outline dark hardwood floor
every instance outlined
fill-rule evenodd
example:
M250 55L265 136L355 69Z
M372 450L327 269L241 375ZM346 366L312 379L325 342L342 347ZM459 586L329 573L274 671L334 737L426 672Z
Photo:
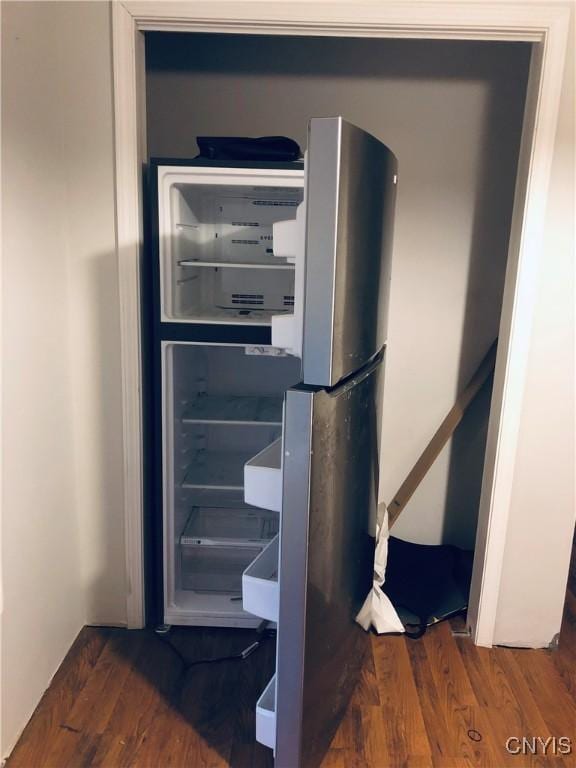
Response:
M239 652L255 637L252 631L175 629L169 637L177 652L151 631L131 631L85 627L80 634L44 696L7 763L7 768L129 768L186 768L226 766L248 768L273 765L271 752L254 742L254 705L274 668L274 639L265 639L262 646L244 661L228 661L185 668L182 662ZM459 621L439 624L418 641L388 636L372 637L372 655L340 729L323 764L325 768L454 768L462 766L516 767L551 765L576 766L576 598L573 588L568 593L559 649L551 651L478 648L458 633ZM513 737L570 737L573 746L571 755L554 755L551 742L545 755L511 755L505 750L506 739Z

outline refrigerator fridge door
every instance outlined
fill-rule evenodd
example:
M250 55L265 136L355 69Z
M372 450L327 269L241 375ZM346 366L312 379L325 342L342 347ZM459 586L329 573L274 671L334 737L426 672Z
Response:
M366 364L386 342L391 253L397 170L396 158L388 148L373 136L340 118L313 118L309 124L308 147L305 163L305 183L304 198L292 227L284 221L274 224L274 253L290 260L290 248L294 249L295 273L294 315L272 317L272 343L302 358L303 380L306 384L331 387Z
M354 620L371 585L373 572L374 539L369 536L369 520L377 502L378 468L376 400L378 378L381 367L378 360L334 390L328 391L301 384L288 390L286 395L283 446L283 497L280 533L278 632L277 639L275 750L277 768L308 768L319 765L343 715L360 673L371 638Z

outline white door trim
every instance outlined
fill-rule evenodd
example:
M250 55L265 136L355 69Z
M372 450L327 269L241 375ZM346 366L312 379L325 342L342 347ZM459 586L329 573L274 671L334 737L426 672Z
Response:
M122 386L122 413L125 551L126 555L127 627L140 628L144 623L144 546L143 541L142 418L140 295L140 267L143 242L142 181L142 166L146 147L144 109L144 37L137 29L134 18L119 2L113 2L113 81L114 87L116 232L119 284Z
M144 82L143 31L165 31L371 37L526 41L534 44L520 154L499 343L480 509L477 545L469 617L475 643L490 646L493 640L524 387L538 278L542 255L542 240L569 21L569 8L542 3L466 2L338 2L212 0L208 2L168 2L156 1L124 2L113 0L113 36L116 178L116 206L121 319L126 560L128 590L127 603L128 627L140 627L144 621L142 478L142 419L140 353L139 279L142 246L142 167L145 157Z

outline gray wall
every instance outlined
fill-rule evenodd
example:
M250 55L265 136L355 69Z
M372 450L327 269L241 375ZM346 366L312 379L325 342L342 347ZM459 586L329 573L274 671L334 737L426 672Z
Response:
M390 500L496 336L499 321L511 208L529 54L528 45L421 41L260 38L256 37L162 34L147 35L147 107L149 153L153 156L193 157L196 153L195 135L289 135L305 146L307 121L310 117L340 114L382 139L398 156L400 173L390 309L389 348L384 396L381 500ZM395 534L410 540L432 543L448 541L473 548L490 393L488 388L418 490L395 528Z

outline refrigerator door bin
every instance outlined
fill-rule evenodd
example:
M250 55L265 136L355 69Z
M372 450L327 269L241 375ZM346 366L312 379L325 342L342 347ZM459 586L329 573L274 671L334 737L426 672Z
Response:
M244 467L244 498L247 503L261 508L280 512L282 503L282 439L278 438L246 463Z
M292 212L302 199L303 173L301 169L260 169L208 168L197 166L160 166L158 171L160 288L161 292L162 320L242 324L251 323L269 325L272 314L291 311L294 299L294 267L287 260L273 256L273 222L292 217Z
M275 707L276 685L276 677L274 676L267 685L257 702L256 707L256 738L258 742L272 749L275 749L276 733L276 714Z
M278 622L278 559L279 551L278 536L276 536L262 551L254 561L245 571L242 578L242 590L244 610L263 619Z

